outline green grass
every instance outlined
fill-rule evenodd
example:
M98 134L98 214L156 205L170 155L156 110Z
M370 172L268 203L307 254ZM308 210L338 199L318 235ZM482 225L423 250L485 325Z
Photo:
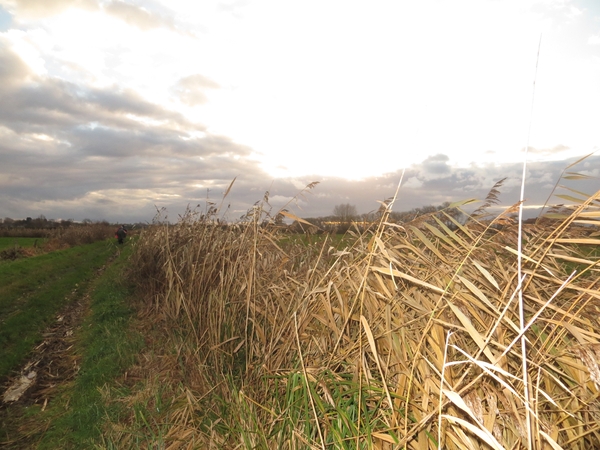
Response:
M578 251L577 256L591 262L595 262L597 266L592 266L587 263L580 263L569 261L565 261L562 265L566 273L569 274L575 271L581 276L588 277L594 277L595 275L591 269L594 267L598 268L598 262L600 258L600 246L594 245L581 244L576 246Z
M72 385L52 404L51 413L60 413L64 409L68 410L54 420L50 429L43 437L38 448L43 449L68 448L91 448L93 443L100 440L104 420L118 421L118 417L123 413L125 406L115 402L106 405L102 397L101 390L115 381L135 360L144 343L142 336L130 330L133 311L127 300L133 292L121 276L127 262L126 258L129 248L120 257L103 275L95 284L92 296L91 311L83 327L83 331L78 338L77 350L82 356L80 372Z
M351 247L356 238L348 234L326 234L326 233L307 236L306 234L301 234L285 234L280 237L279 242L282 246L295 246L299 244L304 247L317 247L327 241L328 245L335 248L337 250L343 250L346 248Z
M46 239L42 238L14 237L0 237L0 251L14 247L15 245L24 248L28 247L41 246Z
M117 380L135 360L144 343L143 336L130 330L133 311L128 300L132 292L122 275L126 266L130 247L126 245L116 260L97 278L90 285L90 311L76 335L75 351L79 356L79 371L75 379L60 387L58 394L49 402L45 410L38 404L25 408L16 405L7 415L14 420L6 426L10 431L0 429L0 448L4 439L13 440L16 427L29 430L12 448L65 449L95 448L101 440L104 420L118 422L120 416L125 414L125 405L117 401L107 404L102 393L108 389L116 396L126 395L129 389L115 384ZM103 243L95 248L101 253L104 248L113 253L115 248Z
M18 260L0 265L0 379L4 378L20 365L36 344L41 341L43 330L51 323L55 316L72 298L75 289L80 290L84 288L86 283L114 252L114 248L103 241L92 244Z
M273 377L275 384L273 391L278 392L273 406L274 414L278 419L266 439L276 441L282 447L288 444L295 431L304 436L310 436L314 447L319 447L321 437L316 426L314 414L316 413L321 423L323 442L327 448L348 449L357 449L356 439L359 435L363 439L358 448L372 448L371 435L373 431L387 428L379 412L385 394L382 387L375 384L359 386L350 374L336 374L326 371L321 374L320 382L308 381L301 372L295 372L283 377ZM396 442L400 440L393 430L388 430L387 435ZM327 390L331 403L323 400L323 389ZM314 404L314 411L311 403L311 397Z

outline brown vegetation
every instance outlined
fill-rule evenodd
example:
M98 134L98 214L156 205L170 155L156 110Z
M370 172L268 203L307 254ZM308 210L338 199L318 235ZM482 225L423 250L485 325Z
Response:
M111 225L107 222L87 222L82 224L74 224L70 222L68 226L58 226L50 228L30 228L22 226L13 226L0 228L0 236L5 237L16 237L38 238L32 247L20 247L15 240L15 245L0 252L0 260L12 260L80 245L89 244L98 241L113 237L115 232L115 225Z
M136 392L136 398L155 395L157 380L172 403L160 416L162 441L172 447L245 448L437 448L439 439L448 448L594 448L600 446L600 363L598 248L598 192L557 223L539 222L520 230L510 210L491 221L483 221L481 209L463 225L447 213L442 221L439 212L401 225L387 222L385 213L376 229L353 236L353 246L334 249L326 239L316 247L280 240L275 228L264 227L260 208L242 225L223 227L189 213L176 225L161 224L144 231L138 243L131 272L146 300L146 312L158 325L160 344L145 364L165 370L161 375L147 375L147 389ZM121 427L108 432L123 444L132 437ZM520 239L523 244L522 259L516 256Z
M74 247L72 246L87 244L113 237L115 232L115 226L105 222L99 222L97 223L90 223L73 226L66 228L59 228L51 232L48 237L48 241L46 245L57 247Z

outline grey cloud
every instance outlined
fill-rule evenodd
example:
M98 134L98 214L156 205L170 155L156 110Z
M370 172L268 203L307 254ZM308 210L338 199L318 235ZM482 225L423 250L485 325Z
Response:
M70 142L80 149L82 156L97 156L122 158L137 155L144 156L159 155L166 151L171 151L175 153L185 153L189 143L177 138L166 130L162 133L157 130L128 129L117 129L101 126L93 128L85 126L73 130L70 135Z
M104 89L86 89L80 92L80 97L93 105L100 106L110 112L121 112L130 113L148 116L154 116L159 115L164 112L159 106L149 103L136 93L130 90L121 90L116 87L110 90Z
M436 154L438 155L431 156L425 159L422 164L423 168L426 172L435 176L442 174L446 174L450 172L450 168L447 163L449 160L449 156L442 154Z
M122 158L104 157L92 161L84 159L70 165L68 171L51 171L35 167L32 175L45 189L41 189L22 179L20 189L2 191L14 201L20 199L37 208L36 213L54 216L64 204L67 217L116 218L123 220L150 220L156 211L155 206L166 207L170 218L175 220L188 206L204 208L206 198L219 204L232 179L237 178L229 196L223 201L228 220L236 220L256 202L262 200L264 193L269 190L273 213L289 199L298 196L303 186L313 181L321 182L316 188L292 201L288 207L300 217L313 217L331 215L335 204L348 203L355 204L360 213L375 211L379 206L378 200L385 200L394 194L401 175L399 171L360 181L352 181L336 178L304 177L300 179L271 179L252 162L244 158L234 158L227 152L223 155L203 159L184 156L170 157L164 154L147 157L139 155ZM402 186L394 207L394 211L402 211L425 205L438 205L446 201L452 202L473 198L483 200L497 180L508 177L500 190L500 200L505 207L516 203L519 197L521 166L516 164L502 166L489 166L466 169L451 169L446 177L426 180L419 188L411 188L409 182ZM574 161L535 163L529 165L526 187L527 205L540 205L546 200L563 169ZM570 183L575 189L592 194L598 189L598 179ZM419 177L431 161L410 167L405 177ZM586 160L592 166L600 165L600 156ZM9 201L0 216L10 215ZM90 192L106 193L101 198L90 197ZM77 213L67 208L70 204L79 204ZM48 204L54 205L50 211L43 209ZM563 184L569 185L569 180L564 180ZM124 190L113 194L112 190Z
M163 127L174 131L178 129L200 131L205 130L203 125L190 123L180 114L165 109L147 101L131 90L121 90L117 86L102 89L90 88L62 80L37 77L29 73L25 65L16 55L5 48L0 48L0 59L1 67L11 67L0 71L0 96L3 100L0 104L0 120L2 124L16 131L25 131L55 135L82 124L97 122L109 127L125 129L137 129L145 126L134 118L144 118L165 123Z
M0 216L22 217L43 214L49 217L95 218L143 220L145 215L153 213L153 204L172 205L175 209L204 198L205 186L222 191L236 177L245 177L253 182L265 180L266 175L250 157L251 149L223 136L208 133L202 124L191 123L178 114L146 101L134 92L113 87L108 89L94 89L61 80L32 76L19 58L5 48L0 48L0 96L3 100L0 104ZM191 85L211 85L205 80L190 78ZM235 203L238 210L245 205Z
M448 167L443 176L434 178L429 177L433 161L443 162L445 158L432 157L409 168L404 175L404 182L394 205L394 211L404 211L427 205L438 205L446 202L455 202L472 198L484 200L495 183L503 178L508 177L500 188L500 206L507 207L518 202L520 193L522 164L492 165L465 169ZM378 201L382 201L394 195L398 183L401 177L401 171L396 171L381 176L360 181L350 181L332 178L319 180L321 183L308 198L308 203L303 205L304 210L303 217L312 217L332 214L335 204L348 203L356 205L359 212L364 213L376 210L379 206ZM578 160L578 157L565 161L528 163L528 173L526 178L525 195L527 205L542 205L550 195L564 168ZM600 187L600 180L595 178L584 180L561 180L560 184L590 195L594 194ZM587 158L586 163L592 166L600 166L600 156ZM555 196L551 198L550 204L561 204L564 200ZM419 183L405 182L411 178L424 180ZM554 194L566 192L560 187ZM578 171L578 167L574 166L572 171ZM526 214L537 214L534 210Z
M425 178L422 179L424 188L427 189L439 189L449 193L457 190L478 189L482 186L484 180L481 179L481 176L471 169L456 169L452 170L448 165L446 170L441 173L445 176L433 178L428 178L429 174L425 173Z
M225 203L229 220L236 219L269 191L272 206L275 210L298 195L302 187L313 181L321 182L317 187L290 204L290 210L302 217L330 216L336 203L352 203L362 213L378 210L379 202L392 196L401 177L399 170L360 181L308 176L296 179L271 179L251 157L253 150L226 137L212 134L201 124L189 122L179 114L147 101L135 92L118 88L96 89L67 81L34 76L19 58L4 47L0 47L0 201L0 217L23 217L43 214L50 218L103 219L114 221L152 220L157 207L166 207L172 220L188 206L203 205L206 198L219 203L232 180L237 179ZM512 205L518 200L522 167L518 164L461 168L450 167L448 156L440 153L408 168L393 210L402 211L430 204L435 205L472 198L483 199L497 180L508 177L501 189L500 198L504 205ZM563 169L577 159L566 161L528 164L526 195L528 204L541 204L546 200ZM177 85L182 95L217 87L211 80L197 74L182 79ZM598 190L598 178L560 183L591 194ZM586 169L600 167L600 156L585 159Z
M14 53L0 43L0 78L5 88L9 86L22 81L29 76L29 71L27 65ZM2 89L1 85L0 89Z

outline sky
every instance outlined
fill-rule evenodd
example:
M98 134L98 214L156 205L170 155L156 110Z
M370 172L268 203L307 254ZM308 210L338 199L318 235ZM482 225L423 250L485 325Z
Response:
M38 217L140 222L150 221L161 207L175 220L188 206L205 210L207 200L220 204L234 179L221 212L227 220L236 220L267 194L273 212L284 206L299 217L330 216L336 204L351 203L362 213L378 210L379 202L394 195L401 181L394 211L484 197L497 181L506 177L499 200L507 206L518 202L523 168L526 163L525 205L532 211L547 200L559 183L592 195L600 188L600 2L594 0L305 0L296 2L277 0L0 0L0 218ZM560 180L565 168L588 177L583 180ZM320 182L312 190L302 191L311 182Z

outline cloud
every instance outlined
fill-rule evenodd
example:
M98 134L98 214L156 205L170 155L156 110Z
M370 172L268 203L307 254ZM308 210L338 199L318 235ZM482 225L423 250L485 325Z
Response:
M449 156L442 154L436 154L425 159L422 164L423 174L425 176L434 178L438 177L442 177L450 173L450 167L448 166Z
M21 82L29 76L30 72L28 66L14 53L7 48L0 45L0 79L2 83L0 87L3 90L15 84Z
M233 221L268 192L273 209L290 202L295 213L304 217L330 215L338 203L354 203L360 213L377 210L380 201L393 195L401 176L398 166L408 165L394 209L398 211L472 198L484 198L497 180L508 176L501 189L501 201L508 205L518 201L522 165L503 162L513 161L523 140L503 138L523 123L519 98L529 99L530 77L521 84L497 82L494 71L505 77L516 77L533 60L525 50L528 41L518 29L512 42L485 39L484 20L476 21L483 38L474 43L471 20L464 19L464 27L445 28L456 6L430 14L429 5L416 8L425 20L398 27L396 17L415 17L410 14L380 14L377 8L365 15L361 8L344 10L346 19L331 29L331 18L340 12L333 6L315 17L310 8L279 9L284 16L273 22L268 5L236 0L215 3L185 2L185 11L153 1L73 0L4 0L2 4L14 15L9 32L0 34L0 217L36 216L105 219L116 221L150 220L158 207L166 207L173 219L189 205L203 205L206 199L219 202L233 179L237 179L223 207ZM546 91L561 92L569 99L581 99L582 104L544 102L544 81L549 73L541 73L536 111L548 112L558 124L557 111L567 111L582 133L544 133L545 139L530 150L532 156L549 159L582 153L597 144L573 139L593 127L595 115L585 109L593 92L582 82L580 96L574 84L546 83ZM543 203L570 161L528 163L526 194L529 202ZM269 163L295 168L294 174L322 171L360 177L356 182L327 175L275 179L263 169ZM398 55L407 64L422 68L416 74L398 69L385 42L416 42L426 38L426 44L403 47ZM593 80L596 69L557 57L555 66L543 55L553 73L567 68ZM600 159L591 156L583 170L597 176ZM492 63L468 67L474 54L486 55ZM594 193L594 180L584 180L573 189ZM543 6L556 20L570 11ZM480 163L464 167L471 159L457 158L456 142L464 154ZM496 98L488 92L491 85L505 86ZM54 15L68 9L69 13L37 22L31 18ZM376 177L365 177L364 173L379 173L382 165L390 172ZM581 30L581 43L598 29ZM301 193L312 180L321 182L315 189ZM365 24L365 34L358 36L354 24ZM498 30L511 22L490 20ZM462 120L458 124L449 120L448 111ZM306 23L317 32L305 36ZM256 154L271 155L259 164Z
M591 45L600 45L600 35L593 35L588 37L588 44Z
M361 214L378 210L379 202L393 196L401 176L399 171L357 181L331 177L307 177L272 180L249 159L232 153L237 146L225 138L214 138L230 150L225 152L209 151L206 157L194 157L183 152L176 156L168 143L165 151L156 148L146 154L80 156L81 152L50 153L54 143L46 140L45 155L33 152L34 144L18 157L2 151L0 155L0 169L0 217L22 217L43 214L49 217L107 219L113 221L150 221L158 208L165 207L172 221L189 206L203 210L207 199L219 204L223 201L223 210L228 220L237 220L268 191L273 213L289 202L288 208L301 217L314 217L331 215L336 204L353 203ZM522 166L518 164L478 167L467 170L449 167L444 176L429 179L432 161L426 160L409 168L394 207L394 211L403 211L426 205L436 205L473 198L483 200L496 182L503 177L508 177L500 189L500 201L506 206L516 203L519 197ZM576 160L558 162L538 162L529 164L525 191L528 205L540 205L546 201L563 169ZM597 180L564 181L560 182L583 192L594 193ZM592 167L600 166L600 157L592 157L585 161ZM313 181L321 182L313 189L302 193L304 187ZM222 198L234 177L235 183L227 198ZM94 142L96 138L89 137L85 142Z
M77 8L89 10L94 10L98 8L97 0L7 0L5 4L7 10L13 13L17 13L20 17L33 18L40 18L54 15L70 8Z
M39 19L59 14L70 9L79 9L91 11L102 9L109 15L143 31L160 28L176 30L175 21L165 8L160 8L158 4L153 4L154 10L150 10L121 0L102 2L98 0L6 0L6 6L9 11L23 18Z
M41 78L32 79L32 83L11 84L9 79L9 83L0 87L0 93L4 100L0 106L0 119L3 123L16 129L34 129L38 132L46 130L50 133L54 130L92 122L101 122L108 126L123 128L137 127L138 121L151 120L167 123L177 123L185 127L192 125L180 115L144 100L134 92L111 87L100 89L87 87L57 79ZM198 124L198 128L204 128Z
M195 74L180 79L172 89L173 93L184 103L190 106L193 106L203 104L207 102L207 98L205 92L206 89L216 89L221 88L219 84L200 74Z
M121 20L130 25L138 28L144 31L157 28L165 28L175 30L174 21L172 17L167 16L148 11L147 9L131 4L126 3L122 1L112 1L104 6L104 10L110 15Z
M543 155L547 156L559 154L567 151L571 148L562 144L558 144L550 148L536 148L531 146L528 148L528 152L534 154ZM527 149L523 147L520 152L525 152Z
M404 188L409 189L419 189L423 187L424 183L415 176L411 176L407 180L403 185Z
M1 123L17 131L44 132L50 134L59 134L67 129L91 123L100 123L108 127L124 129L134 129L143 128L149 122L160 123L171 131L182 130L204 130L204 125L191 123L180 114L148 101L132 90L111 86L104 88L94 88L55 78L44 77L33 74L25 63L15 54L5 47L0 47L0 96L4 99L0 105L0 119Z
M94 88L58 79L33 75L19 57L3 46L0 50L0 96L4 99L0 104L0 185L2 189L0 215L28 216L44 214L48 217L74 217L81 220L80 211L90 218L115 217L137 219L151 211L154 204L167 205L180 209L205 197L206 189L221 192L236 177L245 177L254 181L265 179L265 174L251 156L253 150L226 137L208 132L203 124L188 121L180 114L145 100L134 91L113 86L106 88ZM191 86L210 86L210 82L191 77ZM243 209L245 205L236 203L236 209Z

